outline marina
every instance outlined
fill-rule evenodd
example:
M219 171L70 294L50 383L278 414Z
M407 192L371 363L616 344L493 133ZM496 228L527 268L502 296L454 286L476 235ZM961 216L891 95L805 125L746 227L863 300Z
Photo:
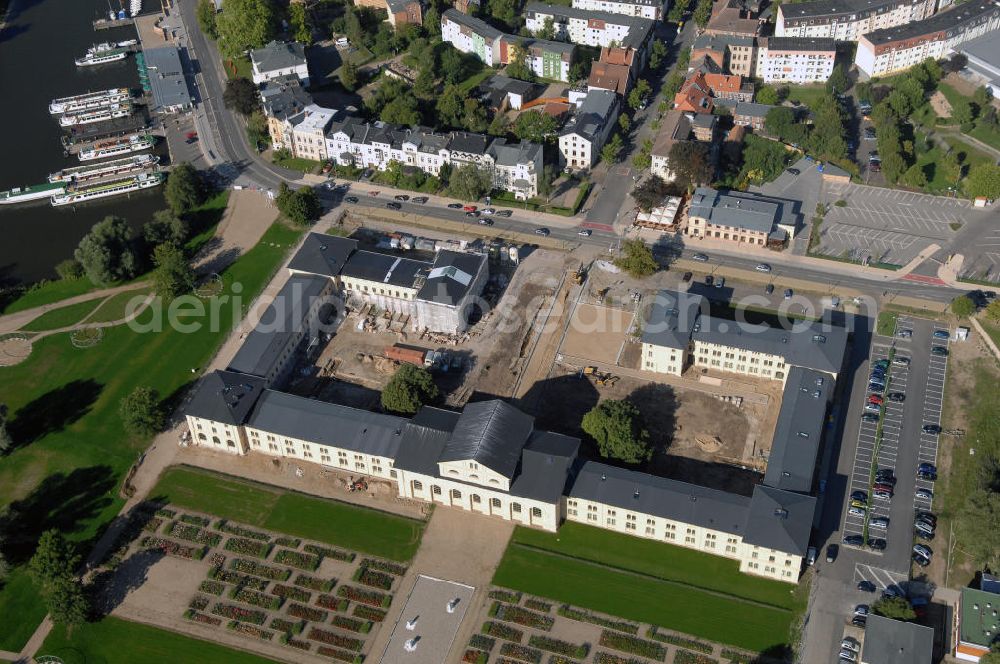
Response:
M164 181L164 174L159 172L141 173L137 175L75 188L51 195L51 204L56 207L125 194L144 189L158 186Z
M59 122L62 127L70 127L78 125L90 124L118 118L124 118L129 116L134 112L131 103L114 103L98 109L70 115L64 115L60 117Z
M81 67L97 65L121 60L125 59L130 52L137 49L138 41L133 39L116 42L106 42L94 45L88 48L87 52L83 57L75 59L76 66Z
M61 139L65 154L75 154L83 150L93 147L95 143L115 139L128 138L136 134L147 134L149 129L149 122L143 114L138 113L129 117L110 120L96 124L83 125L72 127Z
M79 151L77 155L79 160L83 162L147 150L153 148L156 140L154 136L146 134L136 134L126 137L96 142L93 146Z
M154 168L159 163L159 157L151 154L144 154L108 161L67 168L49 175L48 179L50 183L83 182L133 173Z
M97 109L110 104L123 102L131 99L131 91L127 88L112 88L107 90L54 99L49 104L49 114L56 115L67 113L75 113Z

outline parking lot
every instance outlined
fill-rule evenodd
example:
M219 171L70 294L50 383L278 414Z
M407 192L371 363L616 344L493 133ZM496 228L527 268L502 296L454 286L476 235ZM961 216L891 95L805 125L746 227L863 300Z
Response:
M930 244L947 242L956 234L950 224L963 223L971 208L971 201L874 187L849 183L843 184L831 183L824 198L831 203L842 200L846 202L845 206L830 205L822 225L819 252L833 256L847 256L859 260L869 258L874 261L904 265Z
M925 433L922 429L924 425L940 425L947 357L932 353L934 346L948 348L949 340L934 337L934 333L949 332L947 326L930 320L901 316L897 320L894 337L874 336L869 365L862 370L868 372L873 363L884 358L909 358L909 364L890 364L883 398L890 393L902 393L906 399L899 403L885 398L883 409L882 442L878 450L877 467L893 469L897 480L892 500L873 498L870 483L871 464L875 453L877 423L862 421L859 426L858 440L848 493L863 491L868 495L867 515L850 515L850 494L845 509L843 535L863 536L868 518L868 538L884 538L888 543L878 567L889 573L903 573L908 570L913 542L913 519L915 510L933 511L934 482L916 478L918 465L922 463L937 464L938 434ZM870 526L873 518L889 519L888 528L884 529ZM930 498L916 498L916 490L930 490ZM868 400L868 390L853 398ZM905 329L911 336L900 336Z
M974 243L961 249L965 259L959 276L966 278L994 281L1000 280L1000 228L986 226L975 237Z

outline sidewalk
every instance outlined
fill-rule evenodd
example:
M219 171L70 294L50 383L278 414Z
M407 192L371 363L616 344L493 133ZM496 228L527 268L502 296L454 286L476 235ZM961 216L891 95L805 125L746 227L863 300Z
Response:
M46 312L72 305L93 300L105 299L116 294L149 287L149 282L141 281L111 288L94 291L11 314L0 316L0 334L17 331Z

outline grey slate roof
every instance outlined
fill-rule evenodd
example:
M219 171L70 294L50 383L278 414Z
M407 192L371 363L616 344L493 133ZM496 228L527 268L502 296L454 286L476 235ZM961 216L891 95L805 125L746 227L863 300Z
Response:
M245 423L254 405L264 389L266 383L257 377L230 371L215 371L206 375L198 386L184 410L185 415L191 416L238 426Z
M469 132L455 131L450 133L450 139L447 146L449 150L481 155L485 154L490 140L488 136Z
M518 37L517 40L523 42L525 47L529 53L535 50L542 52L558 53L565 56L572 57L576 47L573 43L542 39L538 38L524 38Z
M480 88L486 90L499 90L508 93L518 94L523 96L528 95L542 87L536 84L500 75L493 75L484 82L480 84Z
M512 478L521 456L521 452L533 429L533 418L499 399L467 404L458 420L450 438L438 460L442 462L464 460L475 461L508 478Z
M504 166L515 166L522 163L532 163L541 157L542 145L522 140L518 143L507 143L506 139L496 138L487 151L494 159L497 164Z
M766 118L767 113L775 106L750 102L743 102L741 101L736 104L734 115L762 118Z
M305 238L302 245L287 265L290 270L331 277L338 276L349 258L357 249L358 242L352 239L313 232Z
M552 503L559 502L566 486L569 471L575 459L580 443L579 439L552 432L534 431L522 451L520 469L512 481L509 493L514 496Z
M579 465L567 497L598 502L615 507L686 523L736 535L743 535L751 500L745 496L615 467L592 461L585 461Z
M878 30L865 34L864 38L875 45L908 40L943 33L950 37L959 34L972 27L986 22L992 17L1000 15L1000 7L990 0L976 0L959 5L923 20Z
M272 41L263 47L251 51L251 60L256 64L258 71L267 72L287 68L296 67L306 63L306 59L303 44L296 42L282 42Z
M691 339L691 335L702 309L707 303L704 296L664 289L658 292L653 302L649 316L643 326L642 342L675 349L687 349Z
M754 41L753 37L728 35L706 34L702 34L695 39L693 49L700 49L723 50L728 46L743 46L748 47L753 45Z
M781 7L781 11L786 20L792 19L796 20L841 17L857 14L864 16L874 13L882 13L897 7L911 4L911 0L816 0L809 2L790 4L785 3Z
M702 314L698 326L691 335L696 340L785 357L786 364L831 373L839 373L842 367L848 334L845 328L825 322L796 321L791 330L763 325L741 324Z
M393 458L399 450L403 428L408 421L403 418L361 410L272 390L265 390L247 424L251 428L263 430L277 435L323 445L384 457Z
M816 506L816 501L814 497L764 486L756 485L750 503L743 539L745 543L802 556L806 555Z
M934 630L930 627L900 621L872 614L868 616L861 659L866 664L929 664L932 660L934 640Z
M561 136L575 133L592 142L600 132L604 125L614 120L613 114L617 103L617 95L612 91L596 89L588 92L582 103L573 116L560 133Z
M799 216L794 210L794 206L792 202L744 192L732 191L722 192L706 187L699 187L694 191L688 213L690 217L708 218L713 224L730 226L768 233L777 225L797 226Z
M487 259L484 255L446 250L442 250L437 253L434 263L417 295L417 299L453 306L466 296Z
M153 98L153 108L185 107L190 106L192 102L181 64L179 50L172 46L163 46L155 48L147 49L143 51Z
M471 30L473 33L478 34L490 40L494 40L503 36L503 33L480 19L465 14L453 8L448 8L442 15L442 20L447 20L458 24Z
M599 11L535 2L528 2L524 9L529 18L535 14L550 15L558 22L567 22L569 18L584 20L595 20L616 25L625 25L645 31L650 30L655 23L652 19L609 12Z
M300 79L296 76L290 74L272 79L263 85L260 92L265 115L283 120L303 111L305 107L313 103L312 97L302 87Z
M431 263L363 250L359 250L350 255L341 271L341 275L402 287L414 288L418 278L426 275L431 267Z
M827 405L832 395L834 380L828 375L799 367L793 367L788 372L763 484L788 491L810 492L821 440L825 427Z
M306 323L305 318L311 303L330 282L321 276L291 276L265 311L257 325L248 335L228 367L229 370L264 377L269 374L292 336L302 329Z

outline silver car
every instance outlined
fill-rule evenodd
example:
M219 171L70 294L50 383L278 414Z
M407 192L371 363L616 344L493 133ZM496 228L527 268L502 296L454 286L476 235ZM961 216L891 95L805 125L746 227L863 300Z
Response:
M889 519L884 517L878 517L872 518L869 522L869 526L871 527L883 529L888 529L889 525Z

